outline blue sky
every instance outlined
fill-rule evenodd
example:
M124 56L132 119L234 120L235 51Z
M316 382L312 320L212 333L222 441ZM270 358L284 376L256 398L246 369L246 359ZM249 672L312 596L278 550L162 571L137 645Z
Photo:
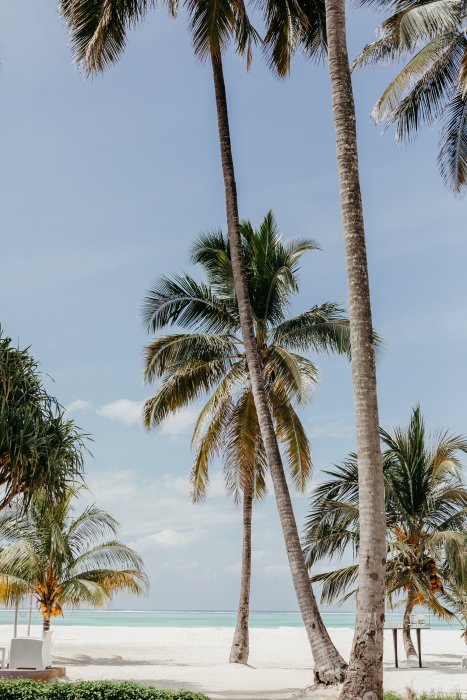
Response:
M233 609L237 601L240 554L240 513L223 493L222 476L216 472L206 504L194 507L189 503L187 475L191 465L189 441L195 411L186 411L156 434L146 434L138 424L139 405L151 392L142 382L142 347L147 338L139 314L145 291L160 274L188 270L188 250L195 235L205 229L224 225L225 214L210 70L194 60L183 13L178 22L170 21L161 9L130 35L125 57L102 77L87 81L73 68L65 31L51 0L0 0L1 239L0 320L6 333L31 350L54 382L50 387L94 440L86 471L94 498L121 520L121 536L144 554L152 585L149 597L141 601L122 598L117 605L166 609ZM354 80L359 122L361 165L375 325L386 341L378 365L381 421L387 427L405 422L414 403L420 402L429 426L467 433L465 349L467 338L466 203L444 189L436 167L437 130L429 130L410 148L395 147L391 135L374 127L367 115L393 70L388 67L358 72ZM296 58L291 79L281 83L270 75L258 54L248 75L243 61L230 52L225 63L241 215L257 223L271 207L285 237L312 236L324 249L304 257L296 311L323 301L346 301L346 284L327 70ZM343 359L317 357L322 383L302 416L312 441L315 476L354 448L350 368ZM252 605L253 609L296 609L274 502L270 495L255 511ZM372 38L378 17L368 10L349 12L350 49L352 56ZM300 527L306 511L307 497L293 499Z

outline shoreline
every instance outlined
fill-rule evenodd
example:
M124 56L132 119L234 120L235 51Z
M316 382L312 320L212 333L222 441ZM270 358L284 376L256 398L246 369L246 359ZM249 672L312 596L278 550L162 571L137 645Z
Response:
M66 666L68 678L75 680L131 680L163 688L176 689L184 688L204 693L213 700L288 700L312 683L312 660L304 628L289 627L267 629L255 628L250 630L250 661L248 666L229 664L228 659L233 630L229 627L206 628L185 627L97 627L64 625L54 627L53 655L55 664ZM392 635L391 630L385 630L385 652L384 675L385 689L402 692L409 686L418 692L437 690L445 692L465 689L467 685L467 670L460 667L461 657L467 653L466 646L457 631L438 629L422 630L422 655L424 668L406 668L402 640L399 632L399 648L400 668L394 669ZM346 659L349 655L353 633L352 629L334 628L330 630L332 639ZM10 625L0 627L0 645L8 645L11 634ZM32 636L40 636L41 628L35 624L32 629ZM25 633L20 627L19 634Z

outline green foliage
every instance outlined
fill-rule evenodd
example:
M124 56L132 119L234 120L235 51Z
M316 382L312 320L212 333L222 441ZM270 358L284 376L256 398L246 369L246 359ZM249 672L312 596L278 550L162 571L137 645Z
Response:
M433 692L434 693L423 693L420 695L415 695L411 693L410 696L411 700L462 700L466 697L456 693L452 694L441 694ZM385 692L384 695L384 700L405 700L409 697L408 695L402 696L393 692Z
M38 365L28 350L13 346L11 339L3 336L0 327L0 511L21 493L27 502L38 491L45 490L50 497L60 497L81 478L85 448L84 436L66 414L58 402L45 391Z
M0 681L0 700L209 700L206 696L201 694L183 690L169 691L143 686L132 682L113 682L107 681L60 683L45 684L27 680L11 680L9 681Z
M192 492L194 500L204 499L209 477L209 465L216 455L223 460L227 490L237 498L253 478L256 498L264 494L267 462L250 385L234 287L229 241L220 229L200 235L192 249L191 261L202 269L205 278L201 283L186 274L156 280L145 301L144 316L149 333L174 325L190 332L166 335L153 340L145 349L145 379L151 383L161 380L158 390L145 404L143 418L147 429L157 428L163 420L183 407L204 397L208 399L198 418L192 441L196 453L192 476ZM279 443L283 447L292 481L299 490L304 491L311 467L310 449L307 436L295 408L308 399L318 379L317 370L313 362L301 353L324 352L348 355L350 350L349 322L337 303L327 303L316 306L295 317L287 318L290 302L298 292L298 277L302 255L319 247L313 240L300 239L285 243L281 238L273 213L269 212L256 230L248 220L241 223L241 237L245 263L245 272L267 393Z

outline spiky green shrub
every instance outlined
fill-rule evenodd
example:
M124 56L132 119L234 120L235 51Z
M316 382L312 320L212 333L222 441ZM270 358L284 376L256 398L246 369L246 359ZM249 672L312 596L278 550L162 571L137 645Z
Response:
M167 691L141 685L132 682L90 681L46 684L28 680L9 680L0 682L0 700L210 700L204 695L184 690Z

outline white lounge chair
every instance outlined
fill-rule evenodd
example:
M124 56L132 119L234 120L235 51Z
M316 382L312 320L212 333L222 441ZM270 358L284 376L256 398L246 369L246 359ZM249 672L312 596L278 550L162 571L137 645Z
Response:
M26 637L19 637L11 640L9 668L13 670L18 669L24 669L43 670L52 666L51 649L51 641L52 631L45 632L42 638Z

